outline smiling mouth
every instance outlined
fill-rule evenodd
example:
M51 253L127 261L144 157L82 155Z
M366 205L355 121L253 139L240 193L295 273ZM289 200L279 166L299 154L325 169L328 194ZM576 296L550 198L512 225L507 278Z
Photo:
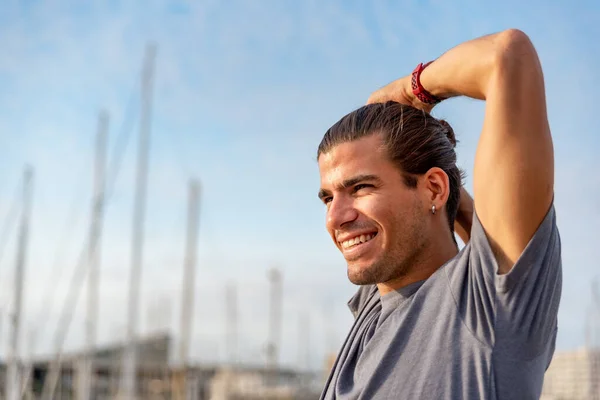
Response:
M350 249L359 245L367 242L373 239L377 234L377 232L370 234L366 234L354 237L354 238L341 242L341 247L345 250Z

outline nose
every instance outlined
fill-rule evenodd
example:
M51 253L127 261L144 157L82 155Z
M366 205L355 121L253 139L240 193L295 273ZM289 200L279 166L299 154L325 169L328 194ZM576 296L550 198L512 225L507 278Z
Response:
M343 197L338 196L330 202L326 218L326 228L331 232L338 230L345 224L354 221L358 218L359 214L355 208L351 199L347 199Z

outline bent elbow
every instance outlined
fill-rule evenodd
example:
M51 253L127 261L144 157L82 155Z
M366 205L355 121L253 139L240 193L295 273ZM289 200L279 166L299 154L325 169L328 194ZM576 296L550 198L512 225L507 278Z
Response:
M519 29L512 28L504 31L500 33L499 37L499 41L504 44L508 47L521 46L525 45L528 46L532 46L532 43L528 35Z
M508 66L530 64L530 61L534 61L538 59L536 50L528 35L518 29L509 29L500 33L497 41L496 52L496 61L497 65L506 67Z
M541 77L542 73L541 65L537 53L533 44L528 35L518 29L509 29L499 33L497 38L494 64L498 73L506 79L511 79L511 77L523 82L523 78L528 78Z

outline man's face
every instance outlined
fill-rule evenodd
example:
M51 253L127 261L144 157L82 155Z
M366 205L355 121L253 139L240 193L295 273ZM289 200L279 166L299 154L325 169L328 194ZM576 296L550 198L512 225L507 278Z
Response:
M426 209L419 197L418 190L407 187L398 168L390 161L380 135L371 135L356 141L340 144L327 153L321 154L318 160L321 180L321 189L318 195L327 207L326 227L335 244L342 253L348 264L348 276L351 282L357 285L383 283L404 275L426 245L425 225Z

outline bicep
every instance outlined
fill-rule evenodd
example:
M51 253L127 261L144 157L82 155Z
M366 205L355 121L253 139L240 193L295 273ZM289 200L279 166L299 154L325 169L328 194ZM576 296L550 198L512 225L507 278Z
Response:
M534 49L528 40L519 37L516 43L506 44L515 47L499 55L498 66L487 88L485 117L476 155L474 173L474 199L476 211L489 239L498 263L499 273L506 273L510 270L525 248L547 213L553 198L553 147L547 117L543 77L540 64Z

